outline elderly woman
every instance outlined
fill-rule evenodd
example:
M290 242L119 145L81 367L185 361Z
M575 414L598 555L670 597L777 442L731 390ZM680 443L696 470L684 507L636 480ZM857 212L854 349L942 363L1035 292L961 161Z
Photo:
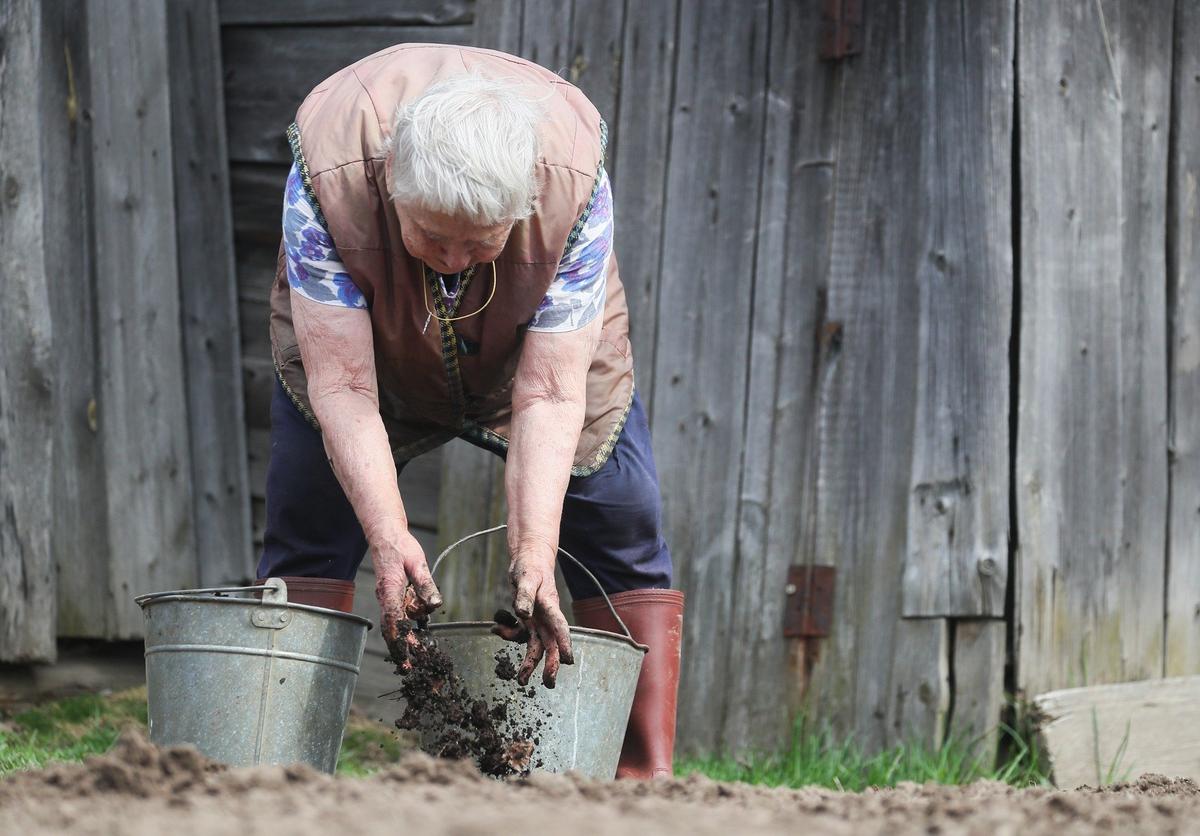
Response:
M637 640L649 645L617 774L629 778L671 774L683 598L671 585L671 560L661 532L661 503L646 418L634 388L625 299L614 256L612 195L603 164L605 127L595 108L575 87L534 64L506 54L462 47L402 44L366 58L326 79L304 100L288 133L295 161L286 186L282 245L271 303L271 340L278 378L273 403L265 544L258 575L318 579L298 586L325 587L320 601L349 609L356 571L368 547L373 555L384 634L395 654L406 620L429 614L443 603L418 542L409 531L396 473L408 460L459 436L505 457L513 609L523 624L497 625L497 633L529 644L518 678L524 684L544 658L543 684L553 688L559 664L572 664L571 642L553 577L560 544L593 571ZM596 589L573 565L563 565L578 625L612 630L615 625Z

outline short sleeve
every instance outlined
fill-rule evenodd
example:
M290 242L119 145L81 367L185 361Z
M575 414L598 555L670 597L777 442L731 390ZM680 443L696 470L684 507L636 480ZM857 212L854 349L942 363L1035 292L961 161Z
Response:
M563 255L554 280L528 327L529 332L567 332L579 330L589 323L603 310L606 296L606 276L613 245L613 202L607 172L602 172L596 187L595 196L579 236Z
M293 165L287 178L283 213L283 237L287 277L292 291L320 304L351 308L367 308L366 300L361 291L354 283L341 260L328 230L320 220L305 190L297 167Z

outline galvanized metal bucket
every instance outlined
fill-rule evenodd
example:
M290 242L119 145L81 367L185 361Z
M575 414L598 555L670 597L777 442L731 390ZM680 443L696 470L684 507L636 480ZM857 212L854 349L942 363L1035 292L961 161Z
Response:
M514 679L506 681L497 676L498 658L505 656L518 668L526 649L491 634L492 622L456 622L430 625L438 647L452 659L455 671L470 694L491 704L500 699L507 703L510 730L533 729L537 744L531 761L535 769L548 772L576 771L593 778L614 779L646 647L636 642L609 601L609 607L625 635L575 627L570 628L574 665L560 667L555 689L544 688L537 673L523 689ZM463 537L440 554L433 566L433 573L452 550L471 539L504 530L503 525ZM423 749L436 756L436 730L426 730L422 736ZM560 548L559 552L587 574L607 601L607 596L595 577L571 555Z
M259 586L170 591L136 597L144 613L150 740L159 745L190 743L215 760L235 766L304 762L326 772L334 772L370 623L359 616L311 606L288 603L286 583L274 577Z

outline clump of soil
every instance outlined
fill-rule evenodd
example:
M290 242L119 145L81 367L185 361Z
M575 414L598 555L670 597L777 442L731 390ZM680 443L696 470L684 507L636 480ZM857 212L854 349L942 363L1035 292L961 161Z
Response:
M454 671L452 659L438 648L432 633L421 623L411 625L411 634L405 642L406 660L396 660L396 672L404 681L396 696L407 704L404 713L395 723L398 728L420 733L424 750L437 756L454 759L471 758L484 774L499 778L528 774L534 763L533 756L536 746L532 728L510 729L507 703L500 696L489 701L472 696ZM504 680L516 679L516 670L509 656L501 651L497 656L496 676Z

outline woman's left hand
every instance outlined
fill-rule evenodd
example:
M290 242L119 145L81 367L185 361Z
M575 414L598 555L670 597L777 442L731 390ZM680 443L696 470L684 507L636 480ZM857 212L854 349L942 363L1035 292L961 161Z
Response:
M555 562L540 556L516 555L511 559L509 575L514 591L513 603L515 618L503 611L497 613L492 632L507 640L528 644L525 657L518 670L517 679L522 686L526 685L539 661L545 658L542 680L545 687L554 689L560 664L574 664L568 624L562 612L554 575Z

